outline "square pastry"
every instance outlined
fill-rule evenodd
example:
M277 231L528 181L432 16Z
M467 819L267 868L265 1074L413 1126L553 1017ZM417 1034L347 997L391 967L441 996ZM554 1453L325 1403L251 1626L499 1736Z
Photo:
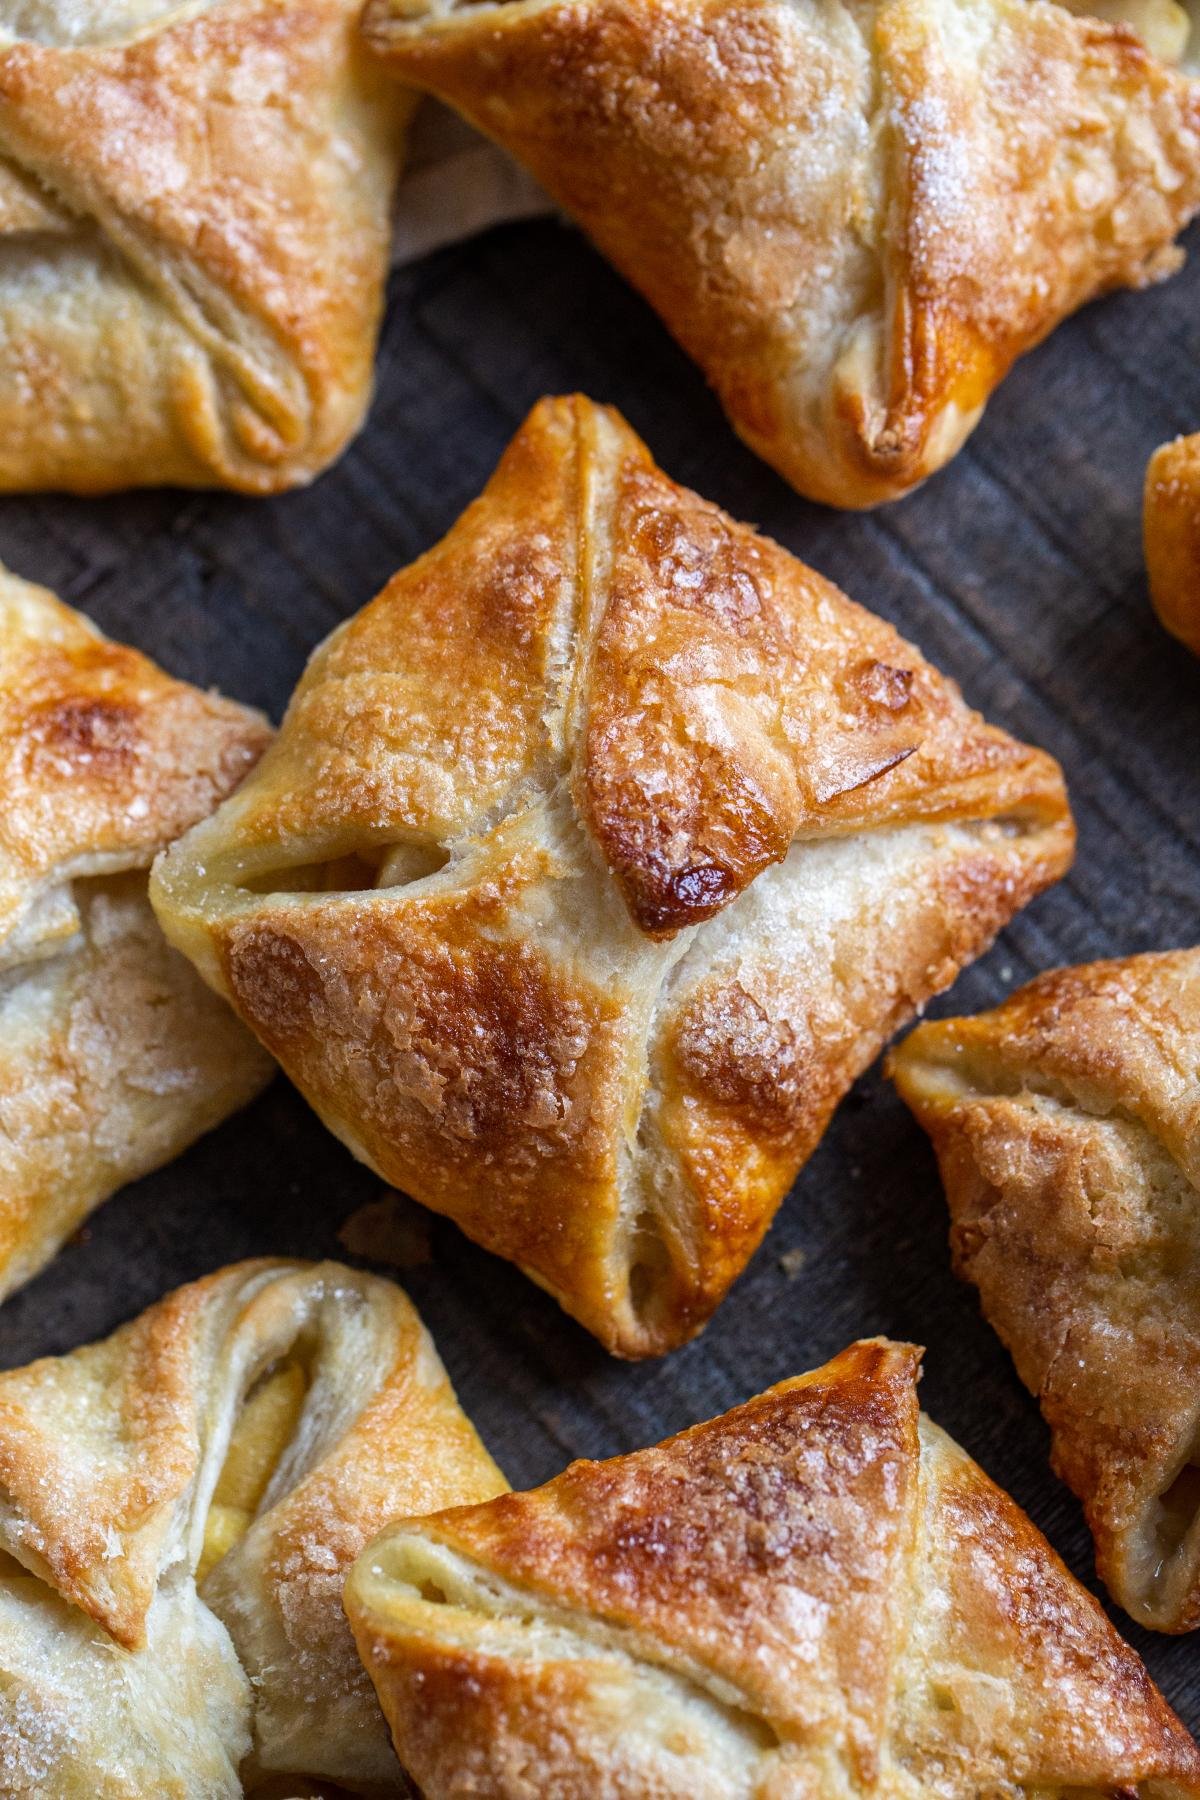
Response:
M435 1349L410 1302L392 1283L336 1265L261 1260L232 1266L177 1291L101 1342L0 1375L0 1794L30 1800L241 1800L242 1793L399 1795L409 1792L342 1610L343 1576L364 1543L397 1513L488 1499L507 1486L460 1408Z
M1200 84L1149 52L1128 28L1043 0L368 0L364 26L369 43L399 79L440 96L518 157L654 307L712 384L739 434L802 493L837 506L866 507L906 492L953 457L1011 365L1081 304L1115 287L1143 287L1180 266L1173 240L1200 206ZM1107 0L1106 12L1132 16L1170 56L1182 50L1188 23L1174 0Z
M405 1764L426 1800L524 1800L533 1792L571 1800L846 1800L990 1800L1026 1794L1049 1800L1179 1800L1200 1794L1200 1754L1132 1652L1009 1496L917 1408L918 1349L875 1339L653 1448L601 1462L578 1461L545 1487L394 1524L361 1554L346 1584L346 1607Z
M984 722L910 644L780 548L667 479L620 416L579 398L543 401L517 435L484 493L443 540L314 653L273 748L240 793L156 864L152 899L168 936L237 1008L335 1132L381 1175L524 1268L615 1352L636 1356L665 1351L698 1331L747 1261L842 1095L895 1029L1071 861L1074 832L1058 765Z
M411 102L371 68L357 35L357 0L0 0L0 491L60 488L86 493L166 483L267 493L308 481L337 456L360 425L370 396L390 243L390 208Z
M147 898L148 869L156 852L210 812L251 769L271 736L266 720L249 709L171 678L138 652L109 640L50 593L0 570L0 1032L0 1297L36 1273L95 1207L123 1184L159 1166L260 1091L273 1073L270 1058L163 937Z
M1048 972L979 1017L942 1019L917 1028L891 1057L890 1073L936 1148L948 1197L956 1268L977 1287L985 1314L1012 1353L1020 1376L1037 1397L1051 1429L1055 1467L1080 1498L1095 1539L1098 1570L1114 1596L1142 1624L1170 1632L1200 1628L1200 949L1145 955Z

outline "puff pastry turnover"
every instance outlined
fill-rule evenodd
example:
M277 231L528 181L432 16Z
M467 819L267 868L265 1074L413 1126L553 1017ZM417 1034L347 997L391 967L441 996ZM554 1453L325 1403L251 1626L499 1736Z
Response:
M60 488L89 493L138 484L222 485L261 494L309 480L336 456L359 426L368 400L387 262L390 203L407 106L380 90L356 37L357 0L32 0L0 0L0 490Z
M1150 55L1127 27L1076 16L1046 0L426 0L369 0L368 39L398 76L439 95L520 157L649 301L712 382L738 432L804 494L841 506L865 506L899 496L945 463L961 445L1008 366L1083 302L1112 287L1144 285L1178 265L1171 240L1200 205L1200 89Z
M258 1791L272 1770L373 1794L407 1792L341 1606L343 1575L365 1542L395 1515L489 1498L506 1486L459 1406L432 1343L407 1298L391 1283L337 1266L261 1260L234 1266L176 1292L101 1343L0 1376L0 1794L8 1800L220 1800Z
M1174 1632L1200 1626L1200 999L1200 951L1181 951L1062 970L1040 977L992 1013L922 1025L894 1054L891 1071L904 1097L933 1138L949 1197L956 1267L979 1288L985 1313L1004 1341L1052 1427L1055 1467L1080 1497L1094 1535L1100 1574L1118 1601L1143 1624Z
M147 873L153 854L214 808L250 769L271 734L259 714L170 678L142 655L110 641L53 596L0 570L0 996L0 1297L38 1271L90 1211L122 1184L160 1165L259 1091L272 1069L260 1047L163 937L148 904Z
M394 1525L363 1552L347 1581L346 1606L402 1757L427 1800L522 1800L533 1793L557 1800L845 1800L857 1794L900 1799L1200 1794L1200 1755L1130 1650L1021 1512L948 1437L917 1412L918 1349L874 1340L656 1448L601 1463L579 1462L541 1489Z
M1144 494L1144 546L1151 597L1162 624L1194 652L1200 655L1200 433L1167 442L1156 451L1148 466Z
M529 1271L611 1348L632 1356L665 1350L698 1329L747 1260L841 1095L893 1030L1070 861L1073 833L1057 764L985 724L908 644L786 553L667 480L619 416L579 399L542 402L513 442L487 490L443 541L317 651L292 701L279 740L239 795L156 865L153 900L168 935L235 1005L346 1144L383 1175Z

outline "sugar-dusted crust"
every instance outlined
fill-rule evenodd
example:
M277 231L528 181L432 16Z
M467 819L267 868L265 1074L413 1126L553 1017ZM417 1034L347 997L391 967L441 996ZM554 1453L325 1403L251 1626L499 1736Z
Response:
M458 1405L440 1361L412 1306L393 1284L339 1266L263 1261L238 1264L174 1293L104 1342L0 1376L0 1544L22 1567L0 1561L4 1681L0 1685L0 1794L34 1794L51 1773L55 1800L144 1800L151 1794L190 1800L238 1800L245 1780L275 1770L328 1779L356 1792L406 1792L341 1607L342 1577L366 1540L394 1515L491 1497L506 1485ZM304 1408L250 1530L196 1589L195 1577L210 1500L243 1399L263 1373L290 1356L302 1357L309 1382Z
M1194 652L1200 655L1200 433L1164 443L1152 456L1146 474L1143 519L1145 557L1151 597L1162 624Z
M83 0L0 0L0 491L59 487L86 493L161 482L268 493L310 480L338 454L359 426L368 401L387 262L390 200L407 112L404 96L384 93L356 38L352 0L208 0L207 4L93 9Z
M148 867L156 852L210 812L247 775L271 737L265 721L249 709L171 678L138 651L110 640L46 590L0 570L0 780L5 798L0 814L0 968L48 950L71 930L63 890L68 881Z
M1074 836L1057 764L984 723L910 645L785 552L668 480L619 416L579 399L542 402L513 441L489 487L446 538L317 651L293 699L278 743L233 801L157 864L153 899L168 935L233 1003L355 1154L490 1248L519 1262L610 1347L630 1356L663 1351L698 1330L742 1267L844 1091L894 1029L1070 862Z
M975 1800L981 1793L1200 1793L1200 1756L1137 1660L1021 1512L916 1406L918 1350L876 1339L654 1448L600 1463L578 1462L542 1489L395 1524L363 1552L347 1580L346 1607L402 1757L427 1799L524 1800L535 1791L562 1800L717 1800L732 1795L801 1800L860 1794Z
M146 874L154 854L211 811L251 769L271 736L265 720L250 710L171 678L134 650L110 641L48 592L0 571L0 1002L0 1298L38 1271L93 1208L121 1185L165 1162L261 1089L272 1066L252 1037L163 937L149 906Z
M901 1092L933 1139L949 1198L956 1267L979 1288L984 1311L1009 1348L1052 1427L1055 1466L1082 1500L1094 1536L1100 1573L1118 1601L1142 1623L1176 1632L1200 1626L1200 993L1200 951L1177 951L1059 970L1039 978L991 1013L921 1025L892 1056L891 1070Z
M863 507L903 494L955 454L1008 366L1083 302L1115 286L1142 286L1178 265L1172 239L1200 204L1200 88L1153 58L1129 28L1073 15L1048 0L466 0L371 0L365 15L367 39L398 77L436 93L519 156L651 303L715 386L737 431L803 493L840 506Z

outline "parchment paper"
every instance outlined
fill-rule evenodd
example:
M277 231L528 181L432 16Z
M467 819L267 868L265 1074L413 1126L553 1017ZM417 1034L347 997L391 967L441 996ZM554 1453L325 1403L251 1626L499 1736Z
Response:
M397 267L498 224L542 216L555 210L540 186L506 154L437 102L422 100L414 120L407 162L397 197L392 262Z

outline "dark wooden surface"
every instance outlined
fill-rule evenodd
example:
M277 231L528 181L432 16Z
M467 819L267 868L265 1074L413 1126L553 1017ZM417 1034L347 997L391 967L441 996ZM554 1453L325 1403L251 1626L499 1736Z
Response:
M1065 764L1082 835L1076 870L1021 918L938 1007L975 1011L1046 965L1196 941L1200 885L1200 666L1159 631L1148 608L1140 556L1140 488L1148 453L1163 438L1200 425L1200 235L1193 268L1154 293L1111 298L1070 322L1008 378L963 456L919 494L871 516L837 515L804 504L736 442L699 378L640 303L570 229L548 222L501 229L395 276L370 426L341 464L309 491L268 503L162 492L91 502L38 498L0 502L0 556L183 675L279 713L313 644L444 531L481 486L522 414L543 393L578 388L621 407L669 472L767 530L911 636L991 718L1050 749ZM876 1071L848 1099L747 1273L700 1341L658 1364L616 1364L517 1273L435 1221L430 1262L405 1275L471 1414L515 1485L538 1483L576 1454L607 1455L645 1444L822 1360L858 1335L884 1331L928 1345L923 1403L1022 1503L1079 1575L1090 1580L1091 1554L1076 1503L1048 1472L1046 1431L974 1301L949 1272L943 1202L928 1146ZM102 1334L173 1285L247 1253L337 1254L340 1222L380 1192L280 1079L264 1098L173 1165L120 1194L40 1279L0 1309L0 1364L15 1364ZM1200 1649L1129 1630L1175 1707L1200 1732Z

